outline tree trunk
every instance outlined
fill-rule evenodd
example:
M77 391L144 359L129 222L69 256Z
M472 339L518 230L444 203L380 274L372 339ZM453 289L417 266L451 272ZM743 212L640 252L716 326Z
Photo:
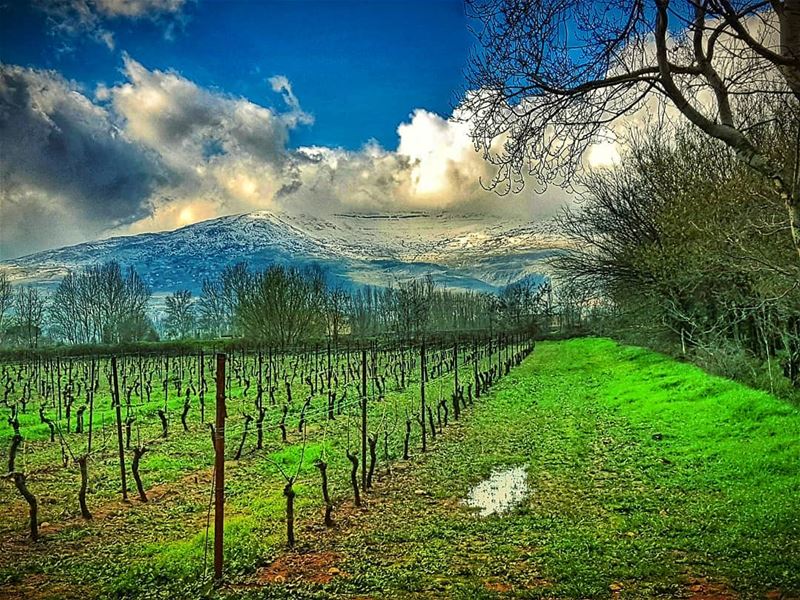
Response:
M259 406L258 410L257 429L257 449L259 450L263 449L263 433L264 429L263 425L265 417L265 410L263 406Z
M189 430L187 422L187 418L191 405L188 395L184 403L183 408L181 415L181 420L184 431L188 432Z
M358 485L358 480L357 476L359 463L358 458L347 449L346 454L351 463L351 485L353 489L355 506L360 507L361 503Z
M142 456L148 449L145 447L138 447L133 450L134 455L132 463L132 472L140 499L143 503L148 501L142 482L139 471L139 463Z
M795 59L800 55L800 0L785 0L782 9L778 14L780 34L780 54L785 57ZM778 66L787 84L797 99L800 100L800 69L794 64L782 64Z
M294 499L296 494L293 489L293 485L291 481L289 481L284 488L284 495L286 498L286 515L287 537L287 543L290 548L294 547L295 542L294 529Z
M18 433L14 433L11 444L9 451L8 470L9 474L15 472L15 464L17 452L19 447L23 440L22 436Z
M37 540L39 536L38 527L38 504L35 496L28 490L26 483L26 474L15 472L11 474L18 490L29 505L30 531L31 540Z
M240 442L239 446L235 455L234 460L239 460L241 457L248 433L250 424L253 419L251 415L245 415L244 425Z
M403 459L408 461L410 457L409 452L411 429L412 425L410 420L406 419L406 426L404 440L404 446Z
M168 436L168 422L166 416L165 411L161 409L158 409L157 413L161 421L162 429L162 438L166 439Z
M799 257L800 255L800 197L794 199L790 198L786 199L786 204L789 215L789 220L793 242Z
M326 506L325 510L324 523L327 528L333 526L332 516L331 518L333 508L329 494L327 472L327 463L321 460L320 460L315 464L320 471L322 482L322 494Z
M87 461L88 457L84 455L77 459L80 467L81 485L78 497L81 513L84 519L89 520L93 519L92 515L88 509L86 502L86 495L88 484L88 470Z
M370 459L368 471L366 479L366 489L371 489L377 457L376 451L377 439L377 435L368 437L369 453Z

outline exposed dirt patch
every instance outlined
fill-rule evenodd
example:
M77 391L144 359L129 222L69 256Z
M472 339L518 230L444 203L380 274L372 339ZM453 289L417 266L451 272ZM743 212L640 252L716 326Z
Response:
M738 597L727 585L719 582L714 582L704 577L690 579L687 588L690 594L690 600L736 600Z
M766 593L766 600L800 600L800 597L786 594L780 590L772 590Z
M258 584L263 585L302 581L306 583L327 584L335 577L348 576L336 566L341 558L333 552L318 552L296 553L283 554L270 565L259 570L256 575Z
M66 600L77 600L85 597L85 591L78 587L67 584L50 581L43 575L30 575L21 582L17 583L12 587L0 587L0 600L18 600L21 598L32 600L53 600L57 599Z
M132 505L143 505L134 486L129 491L129 501L111 500L94 506L90 504L89 508L92 515L92 520L88 522L78 515L58 522L40 522L39 532L42 537L49 536L70 528L83 527L89 524L100 522L112 517L124 514L129 511ZM188 490L199 490L201 484L205 487L211 483L213 470L209 468L193 472L175 481L164 484L155 485L145 491L149 502L155 504L173 497L178 498L186 496ZM7 532L2 539L3 544L30 544L27 534L27 527ZM17 516L17 522L26 523L28 519L28 509L20 510Z
M491 581L493 582L487 581L483 583L486 590L497 593L507 593L512 590L512 586L507 583L503 582Z
M185 495L185 491L187 487L197 486L201 484L210 485L213 477L213 468L207 468L190 473L178 480L163 484L155 485L145 491L149 502L157 502L171 496L178 496ZM130 496L138 501L138 494L134 488Z
M187 502L192 498L206 500L211 479L211 469L202 469L167 484L153 486L147 491L149 503L141 503L134 489L129 495L132 499L126 503L119 500L113 500L90 507L93 517L91 521L84 520L78 515L54 523L46 522L40 523L40 538L37 542L30 541L26 530L20 529L0 535L0 547L4 548L0 556L0 568L26 565L25 570L38 571L37 557L48 558L54 556L70 557L91 554L94 548L101 548L127 540L136 531L130 524L130 519L136 520L138 515L156 515L168 511L179 502ZM0 600L24 598L69 600L74 599L82 600L96 596L97 591L87 587L72 586L50 576L36 572L23 575L21 579L0 586ZM182 523L189 532L197 529L205 521L205 512L184 515Z

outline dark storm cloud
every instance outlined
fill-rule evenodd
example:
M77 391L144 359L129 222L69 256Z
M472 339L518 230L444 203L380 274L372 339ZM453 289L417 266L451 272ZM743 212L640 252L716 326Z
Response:
M54 72L36 71L15 66L0 65L0 179L2 186L3 249L6 256L33 249L29 233L38 226L55 232L51 243L60 243L73 237L65 228L72 222L85 229L76 239L140 218L148 213L148 199L153 191L165 178L157 161L139 145L133 143L115 127L108 113L88 99L72 84ZM53 214L69 217L62 227L54 227ZM38 206L47 206L47 211L31 210Z

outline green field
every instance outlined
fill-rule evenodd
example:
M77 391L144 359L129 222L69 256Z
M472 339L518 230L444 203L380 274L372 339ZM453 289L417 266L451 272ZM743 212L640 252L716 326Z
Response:
M800 410L782 401L640 348L626 347L599 338L545 343L431 443L429 452L422 456L416 443L411 461L393 460L391 475L381 460L374 490L365 494L365 508L354 509L347 485L346 426L317 432L306 451L306 466L297 485L298 548L284 549L282 480L273 462L291 467L301 448L270 442L269 453L250 453L228 467L225 585L215 590L202 578L205 532L210 486L210 449L200 450L202 432L164 443L141 468L147 482L159 481L148 504L114 501L112 482L95 482L105 493L89 524L66 514L65 524L43 526L43 539L34 545L24 539L24 504L4 481L0 573L0 597L69 597L194 598L202 595L243 598L726 598L800 597ZM500 466L525 465L530 492L523 504L505 515L481 518L462 503L470 488ZM318 472L310 462L326 448L337 526L327 531L322 525ZM70 498L52 498L52 506L74 505L76 475L70 472ZM402 394L412 403L416 387Z

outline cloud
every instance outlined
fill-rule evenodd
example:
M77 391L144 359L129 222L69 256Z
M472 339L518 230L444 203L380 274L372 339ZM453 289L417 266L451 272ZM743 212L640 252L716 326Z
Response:
M468 124L445 119L429 111L418 109L412 114L410 122L398 126L399 144L396 153L407 158L410 166L411 192L414 201L424 204L433 202L443 207L467 201L476 196L485 197L485 192L478 184L480 179L485 180L492 175L486 163L474 149Z
M281 94L287 110L279 113L244 99L205 89L175 72L150 70L129 57L125 57L124 70L127 82L111 88L99 87L95 95L109 101L127 136L157 153L181 180L153 202L154 212L130 229L140 231L151 228L170 228L185 224L191 215L197 220L213 216L264 209L280 209L298 212L373 211L418 209L485 210L525 212L534 202L540 215L563 203L564 196L557 193L549 195L553 201L535 202L529 192L524 198L502 201L479 185L493 173L473 147L468 125L422 109L414 110L408 122L398 125L399 145L394 149L385 149L372 140L356 151L325 147L289 148L289 137L296 127L313 124L313 117L304 111L286 76L277 75L266 80L273 92Z
M358 150L323 147L292 148L289 142L293 129L313 123L313 117L304 111L286 76L275 76L264 82L286 103L283 111L267 108L243 98L204 88L173 71L152 70L124 55L121 83L96 86L93 99L57 73L3 65L0 83L0 145L8 150L2 155L2 198L3 244L0 256L10 256L113 234L163 230L222 215L268 209L302 212L425 210L504 212L527 216L551 213L566 197L556 191L543 199L528 190L523 195L501 199L481 187L480 180L491 176L491 169L474 150L467 125L419 108L397 129L399 144L390 150L371 140Z
M357 151L320 147L307 147L298 149L298 177L289 191L282 194L281 203L287 208L312 206L319 210L365 210L450 209L467 206L477 200L492 200L494 195L482 189L478 180L489 175L489 171L480 156L474 151L467 126L442 117L425 109L417 109L410 116L410 120L398 126L399 143L395 150L384 149L376 142L370 141Z
M93 101L75 84L56 73L3 65L0 69L0 130L2 193L2 256L13 256L49 247L91 239L109 233L170 228L205 218L273 206L272 199L296 177L295 157L287 148L289 127L311 120L292 95L287 113L279 113L242 99L206 90L173 72L151 71L126 56L124 63L125 82L112 87L98 86Z
M2 253L6 255L36 250L44 240L49 245L69 242L81 237L69 224L79 224L83 238L96 235L109 228L133 222L148 213L148 200L156 188L167 180L156 158L133 143L114 125L107 112L83 95L76 85L54 72L0 65L0 166L0 180L2 184Z
M272 85L286 100L288 112L277 112L244 99L205 89L174 72L150 70L126 55L124 62L125 83L109 88L98 88L97 97L107 101L128 137L158 156L161 162L173 175L172 184L160 190L159 197L153 200L153 213L135 227L138 231L147 226L167 228L185 224L188 215L196 215L196 221L204 217L275 207L273 201L280 189L291 184L296 175L295 157L287 147L290 129L314 119L302 110L287 81Z
M282 75L277 75L267 79L273 91L277 93L281 93L285 102L291 111L283 115L284 120L289 126L293 127L299 124L309 125L313 124L313 116L303 111L297 98L294 94L288 78Z
M279 114L246 100L208 91L173 72L150 71L126 55L124 59L124 73L129 81L104 92L113 104L114 111L123 119L126 133L132 138L159 153L166 162L174 163L176 167L196 167L206 163L216 155L244 155L268 164L279 166L287 160L288 129L301 119ZM303 114L295 98L291 95L290 115Z
M69 37L87 36L105 45L110 50L115 50L114 34L106 28L107 21L123 18L134 19L148 18L155 21L167 16L178 18L186 3L185 0L35 0L35 6L45 14L52 31L56 34ZM169 38L175 22L170 22L164 34Z
M396 150L387 150L372 140L357 151L320 147L306 147L298 149L298 177L291 189L279 193L278 204L290 210L338 211L347 210L373 211L419 210L462 212L511 215L523 218L537 218L551 215L570 198L569 194L559 189L553 189L541 196L529 187L521 195L502 197L483 188L480 182L488 182L493 174L492 167L474 149L469 124L422 109L417 109L397 129L399 140Z
M110 17L121 17L138 18L147 15L156 15L166 13L175 13L180 11L185 4L185 0L94 0L94 4L98 12Z

